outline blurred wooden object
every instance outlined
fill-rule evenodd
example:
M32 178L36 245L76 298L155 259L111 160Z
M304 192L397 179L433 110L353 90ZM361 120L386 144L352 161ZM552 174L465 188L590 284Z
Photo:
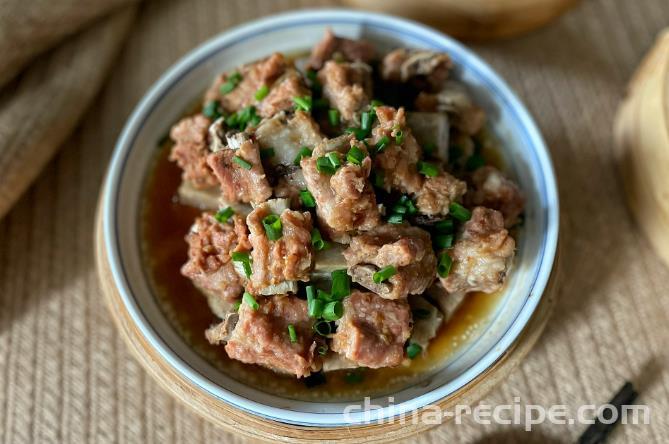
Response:
M629 84L627 94L618 111L615 123L615 137L619 152L619 163L629 207L640 228L665 263L669 266L669 27L659 35L654 46L644 58Z
M440 29L457 38L468 40L482 40L514 36L541 27L556 18L576 4L580 0L423 0L415 1L393 0L344 0L344 3L357 8L373 10L406 17L425 22Z

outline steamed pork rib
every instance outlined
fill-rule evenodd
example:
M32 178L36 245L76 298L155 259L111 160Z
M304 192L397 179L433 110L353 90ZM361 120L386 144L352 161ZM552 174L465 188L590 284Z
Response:
M178 202L208 210L196 219L187 237L188 259L181 271L205 297L216 320L204 333L208 341L224 350L230 358L301 378L317 372L352 372L361 367L372 369L410 364L412 359L433 359L437 354L428 351L471 292L495 292L503 287L515 254L515 241L507 230L518 223L525 201L518 186L485 160L493 144L484 131L485 114L458 78L449 55L427 50L399 48L379 57L369 42L338 37L328 30L307 59L295 61L278 53L221 74L205 94L202 111L181 120L170 131L174 144L169 158L183 170Z
M487 293L492 293L502 288L515 253L515 242L504 227L504 218L500 212L483 207L475 207L472 213L471 219L465 223L453 247L449 252L453 262L449 275L441 280L445 289L450 293L481 291Z
M312 264L311 237L312 222L310 213L290 210L286 209L279 214L274 213L270 205L265 203L256 207L247 218L248 225L250 232L249 240L252 247L252 266L253 270L250 280L250 287L259 292L267 286L279 284L285 281L308 281ZM265 227L270 219L275 219L279 223L273 222L278 227L276 235L270 236Z
M239 309L239 318L226 341L225 350L230 357L246 363L261 365L277 372L295 375L299 378L309 376L311 372L318 371L322 364L316 350L317 345L312 327L313 322L307 311L307 302L294 296L279 295L268 297L256 297L258 306L256 310L244 300ZM293 342L288 326L292 326L295 334Z
M350 63L340 63L333 61L327 61L325 65L318 73L318 78L323 87L323 96L328 99L331 105L339 111L343 120L349 122L353 121L356 113L369 104L372 91L372 70L370 66L360 62Z
M195 222L186 238L188 245L188 261L181 269L182 274L192 280L196 286L214 294L224 300L233 301L241 295L244 287L244 281L237 273L231 260L231 253L239 251L249 251L251 247L245 222L242 217L236 215L231 218L231 223L219 223L211 213L203 213Z
M471 182L472 186L465 197L471 206L483 206L497 210L503 214L505 227L509 228L517 224L524 209L524 199L517 185L505 176L493 166L485 166L476 170L471 177Z
M207 157L207 162L213 171L220 184L223 198L229 202L238 202L258 204L270 198L272 194L272 190L267 180L260 157L258 144L243 133L238 133L228 139L229 147L211 154Z
M301 76L282 54L276 53L260 61L242 66L239 70L225 73L218 77L205 95L205 104L214 101L218 101L225 112L235 112L249 106L255 106L259 116L264 117L270 117L279 111L292 109L294 97L308 95L309 91ZM257 95L258 91L266 88L268 93L263 97Z
M380 220L374 192L368 178L370 174L372 162L363 144L358 145L351 141L365 156L359 165L351 163L345 163L331 174L320 170L317 164L319 158L323 158L330 153L337 153L343 160L347 150L353 145L349 145L350 138L345 136L335 144L323 143L316 147L310 157L306 157L301 160L301 165L308 191L313 195L316 203L316 212L321 223L327 231L336 236L344 236L348 232L355 230L365 231L377 226Z
M450 57L446 54L423 50L412 50L403 48L399 48L388 53L384 58L381 65L381 75L384 80L396 83L405 83L410 82L418 86L428 87L431 90L440 88L446 80L449 74L452 64Z
M435 279L437 261L431 245L430 235L425 231L416 227L386 224L352 238L350 245L343 253L348 267L348 272L353 281L387 299L398 299L405 298L410 294L422 294ZM391 267L394 272L390 277L382 282L375 282L374 274L387 267Z
M175 142L170 154L170 160L175 161L182 170L182 177L184 181L188 181L194 188L201 189L210 188L218 184L215 176L207 163L207 157L209 153L207 141L207 131L211 121L203 115L196 115L196 116L184 118L172 127L170 134L171 139Z
M329 28L320 42L316 44L312 50L308 63L309 67L316 70L320 70L327 60L334 59L337 61L362 62L368 62L373 60L375 56L375 49L373 45L363 40L354 40L336 36Z
M410 308L406 300L393 301L382 298L375 293L355 291L344 301L344 316L337 321L337 331L332 340L332 350L343 355L346 359L359 365L371 368L389 367L398 365L402 362L404 355L404 344L410 335L412 321Z

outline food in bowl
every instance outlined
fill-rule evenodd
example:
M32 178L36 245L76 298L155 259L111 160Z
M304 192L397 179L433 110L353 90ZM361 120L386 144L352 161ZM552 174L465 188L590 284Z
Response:
M353 382L376 370L412 367L426 355L451 323L460 322L458 309L471 295L494 294L502 289L512 264L525 200L518 186L500 171L494 139L485 130L485 112L475 104L464 85L448 77L453 67L448 54L399 48L382 55L367 41L345 39L328 32L307 57L274 54L220 75L205 93L200 107L172 126L169 158L181 169L176 199L182 209L177 218L190 224L185 243L180 272L206 299L212 326L198 333L230 359L267 368L279 377L304 378L308 385L330 383L328 375L342 373ZM195 303L185 294L177 309L188 315ZM153 194L171 189L156 176ZM146 224L154 230L157 224L170 224L164 217Z

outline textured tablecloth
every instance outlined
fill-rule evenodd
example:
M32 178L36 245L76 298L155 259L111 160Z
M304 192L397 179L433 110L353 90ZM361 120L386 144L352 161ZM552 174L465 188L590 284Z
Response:
M7 443L58 442L138 442L187 443L244 441L199 419L164 393L128 354L104 307L95 272L92 247L94 215L99 188L113 144L125 119L146 89L174 61L203 40L231 26L273 12L312 5L305 1L217 1L153 1L142 5L132 31L95 106L72 137L0 225L0 441ZM558 306L540 342L510 378L482 401L490 404L509 403L518 395L523 403L577 405L606 402L625 379L641 378L644 383L639 401L652 407L651 425L619 426L611 437L614 442L660 442L669 440L669 378L665 371L669 338L669 297L666 293L669 272L652 252L647 241L638 233L624 205L611 136L612 119L629 77L661 27L669 25L668 0L587 0L549 27L522 38L473 47L513 86L535 116L551 149L559 181L562 209L563 279L560 285ZM582 432L583 425L561 426L544 424L525 434L520 426L478 425L467 417L461 425L447 424L416 438L416 442L572 442ZM643 368L652 369L640 377Z

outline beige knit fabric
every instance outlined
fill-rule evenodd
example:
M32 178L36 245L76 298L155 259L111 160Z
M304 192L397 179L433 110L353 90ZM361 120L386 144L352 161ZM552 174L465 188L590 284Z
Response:
M145 2L103 91L81 126L0 224L0 443L67 442L195 443L245 441L205 422L175 402L149 378L127 352L104 309L93 265L92 233L97 194L113 144L126 117L150 84L172 63L198 43L230 26L276 11L306 6L308 1L213 0ZM574 411L579 404L605 403L626 379L643 379L641 401L652 408L651 425L618 426L610 442L666 442L669 438L669 377L666 372L669 337L669 297L666 293L669 272L652 252L646 240L637 231L623 203L620 182L613 156L611 129L613 116L627 81L658 31L669 24L669 3L665 0L587 0L552 25L531 35L509 41L478 45L474 48L506 78L535 116L551 149L559 180L563 218L562 231L564 278L560 285L558 306L540 342L511 377L483 401L490 404L509 403L518 395L522 402L545 405L566 404ZM460 442L573 442L585 426L543 424L526 434L520 426L478 425L467 417L461 425L447 424L414 440L423 443ZM37 101L41 107L50 100Z

